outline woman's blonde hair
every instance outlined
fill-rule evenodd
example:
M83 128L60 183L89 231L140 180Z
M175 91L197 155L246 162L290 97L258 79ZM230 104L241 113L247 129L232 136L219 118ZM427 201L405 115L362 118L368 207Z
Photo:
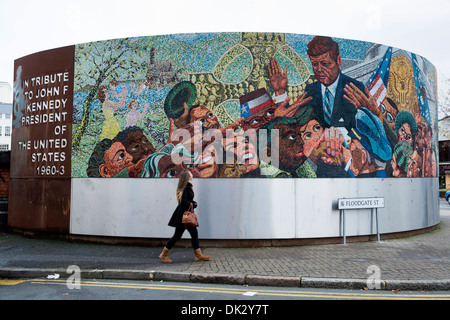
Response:
M181 201L184 190L188 183L191 177L191 173L187 170L183 170L185 171L182 171L179 177L178 185L176 191L176 197L178 201L178 203L181 203Z

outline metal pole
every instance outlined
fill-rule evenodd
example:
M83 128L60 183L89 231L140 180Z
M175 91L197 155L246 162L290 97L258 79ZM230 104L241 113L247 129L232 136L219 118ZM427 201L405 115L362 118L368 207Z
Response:
M374 212L372 207L370 210L371 211L370 218L370 232L372 235L373 231L372 231L373 229L373 214Z
M346 242L346 238L345 225L345 210L346 209L342 210L343 214L343 243L345 246Z
M380 242L379 226L378 221L378 208L375 209L376 215L376 222L377 238L377 242Z

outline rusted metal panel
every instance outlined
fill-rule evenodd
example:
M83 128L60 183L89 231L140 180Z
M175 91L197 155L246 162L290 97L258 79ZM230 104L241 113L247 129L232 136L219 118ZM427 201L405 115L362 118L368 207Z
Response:
M15 60L15 71L12 146L11 155L11 178L38 178L42 177L49 178L70 178L71 160L71 137L73 101L74 50L74 46L71 46L38 53Z
M15 68L11 165L10 205L8 222L10 226L20 228L44 231L68 232L70 220L70 192L72 131L73 95L74 63L74 45L34 54L15 60Z
M70 185L70 179L48 179L39 178L35 179L12 179L11 183L8 222L9 227L33 230L63 233L69 233L70 213L70 198L71 194Z

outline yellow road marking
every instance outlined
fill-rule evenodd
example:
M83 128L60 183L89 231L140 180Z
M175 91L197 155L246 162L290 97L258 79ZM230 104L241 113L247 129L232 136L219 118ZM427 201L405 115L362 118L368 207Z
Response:
M28 280L0 280L0 285L16 285L27 281Z
M335 292L325 292L319 291L315 292L298 290L275 290L258 290L256 295L265 296L298 297L310 298L341 299L370 299L393 300L424 300L428 299L439 300L450 300L450 294L429 294L423 293L411 294L383 292L375 293L365 292L357 293ZM138 289L157 290L176 291L199 292L236 294L241 295L249 290L246 288L229 288L218 288L202 286L182 285L173 285L157 283L142 284L95 281L82 281L79 285L89 287L98 287L119 288ZM28 281L35 284L41 284L66 285L66 280L49 280L36 279Z

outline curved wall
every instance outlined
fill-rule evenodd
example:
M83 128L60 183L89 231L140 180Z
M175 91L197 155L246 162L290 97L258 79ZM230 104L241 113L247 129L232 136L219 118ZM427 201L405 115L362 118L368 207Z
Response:
M202 179L194 180L195 193L199 208L196 212L199 217L199 234L202 239L293 239L337 237L342 236L341 217L337 205L337 198L374 197L385 197L385 208L379 209L379 233L392 233L425 228L439 223L438 185L435 178L393 180L365 179L350 180L333 178L326 181L322 179L275 179L271 180L241 179ZM71 233L76 234L124 237L161 238L171 237L174 229L167 227L168 220L176 205L176 200L170 191L176 188L176 181L172 179L162 179L154 180L142 179L137 182L130 179L112 183L101 179L74 179L72 185L73 190L71 220ZM375 215L368 209L346 211L346 236L376 234ZM409 190L407 193L398 193L399 189Z
M271 33L204 33L128 38L81 44L34 54L15 61L15 79L9 224L12 228L56 232L66 234L123 237L166 238L174 231L166 225L176 205L174 194L180 172L187 167L194 176L194 187L200 222L200 237L210 239L294 239L342 236L337 198L385 197L385 208L380 209L380 233L389 233L425 228L439 223L437 168L437 127L436 70L428 60L404 50L366 42L306 35ZM369 210L350 210L347 215L347 235L374 234L374 218Z

